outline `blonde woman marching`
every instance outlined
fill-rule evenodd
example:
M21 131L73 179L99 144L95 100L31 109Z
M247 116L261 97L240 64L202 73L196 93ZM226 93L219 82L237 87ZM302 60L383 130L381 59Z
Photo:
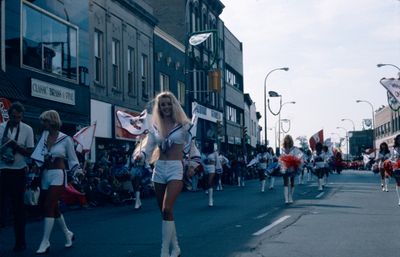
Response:
M59 131L62 123L57 111L53 110L49 110L42 113L39 118L41 122L44 131L31 157L43 170L42 175L41 186L44 197L44 210L45 214L44 223L44 230L42 240L36 254L44 254L48 252L50 248L50 236L55 221L57 221L65 235L66 240L65 247L70 248L74 239L74 233L69 230L66 224L63 216L59 208L59 201L65 189L67 179L65 162L68 162L68 167L71 173L81 172L79 162L74 148L74 144L72 138Z
M216 171L216 167L221 167L220 160L218 154L218 152L214 150L214 141L210 139L208 139L204 144L202 151L202 154L201 159L204 167L204 171L207 176L207 183L206 187L208 192L208 197L209 199L208 204L211 208L212 207L214 202L213 196L213 192L214 180Z
M153 127L142 142L142 146L137 148L134 153L133 157L135 161L147 161L151 163L155 162L152 180L154 183L155 191L157 200L162 217L162 234L161 257L173 256L174 257L180 256L180 248L177 239L173 210L175 202L183 187L183 160L184 154L189 154L190 148L195 146L191 142L192 136L190 132L191 124L175 96L170 92L162 92L157 95L155 99L152 113ZM170 254L170 246L172 247Z
M286 135L283 141L283 146L280 157L281 167L281 173L283 174L284 190L285 203L288 204L293 203L293 197L295 185L294 183L295 179L294 179L296 174L298 170L301 165L302 155L303 155L302 151L295 147L292 137L290 135ZM293 161L290 163L286 163L285 160L288 156L293 160L299 161L294 165Z

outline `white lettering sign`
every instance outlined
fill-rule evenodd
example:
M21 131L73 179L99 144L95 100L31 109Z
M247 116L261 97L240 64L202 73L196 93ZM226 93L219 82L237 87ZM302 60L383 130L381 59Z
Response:
M52 84L32 78L31 81L31 95L35 97L41 98L49 100L63 103L71 105L75 105L75 90L70 89Z
M220 121L222 122L223 115L221 112L208 108L197 103L193 102L192 105L192 111L193 115L195 113L197 114L199 118L203 119L208 120L215 123L218 121Z

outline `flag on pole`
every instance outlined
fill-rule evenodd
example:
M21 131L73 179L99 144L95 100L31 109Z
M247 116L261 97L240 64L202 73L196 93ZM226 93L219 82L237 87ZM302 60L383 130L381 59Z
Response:
M149 129L149 124L147 111L145 109L140 115L136 116L133 116L125 112L119 110L117 113L118 120L120 123L122 128L128 131L130 134L138 136L147 133Z
M202 43L210 37L212 33L210 32L206 33L196 34L190 37L189 40L190 45L194 46L198 45Z
M400 80L398 80L393 78L389 79L383 78L380 81L380 82L387 90L397 101L398 102L400 102Z
M320 142L323 143L324 141L323 133L323 129L322 129L316 133L309 139L309 143L312 150L314 151L315 149L316 143Z
M73 137L74 141L76 141L78 144L76 151L79 152L89 152L91 148L92 144L95 135L96 125L96 121L93 125L85 127L78 131Z

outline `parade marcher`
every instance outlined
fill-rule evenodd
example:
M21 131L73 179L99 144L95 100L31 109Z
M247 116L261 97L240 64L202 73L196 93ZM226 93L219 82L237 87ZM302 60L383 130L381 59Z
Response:
M265 173L266 173L267 164L269 159L269 155L264 145L260 145L259 148L259 152L256 157L257 158L257 162L256 166L260 183L260 191L263 193L265 191L266 177Z
M216 167L217 182L217 186L216 190L218 191L222 191L223 189L222 182L222 178L224 170L224 166L227 165L228 165L229 161L222 153L219 153L218 159L219 158L220 167Z
M331 171L331 167L333 166L333 155L331 151L330 153L328 146L324 145L323 146L322 151L324 152L325 156L325 167L324 182L324 186L326 186L328 182L328 178Z
M39 118L44 131L31 157L42 170L41 193L43 193L44 215L44 230L42 240L36 254L42 254L47 253L50 248L50 236L56 219L65 235L66 240L65 247L70 248L74 239L74 233L69 230L61 213L59 207L59 201L65 190L67 183L67 176L66 172L67 168L65 164L67 160L69 173L75 176L78 172L82 172L79 163L74 147L73 139L59 130L62 124L60 117L57 111L53 110L49 110L42 113Z
M269 171L268 175L269 183L269 190L274 190L275 178L278 174L278 172L280 176L281 174L279 170L279 164L278 157L276 156L272 147L268 147L267 150L269 159L268 160L268 165L267 167Z
M214 141L210 139L209 139L205 141L202 151L201 159L204 167L204 171L207 176L207 182L206 189L208 192L208 197L209 199L208 204L210 207L213 206L214 201L213 196L213 189L214 179L216 171L216 167L221 167L220 161L219 158L218 153L214 148Z
M281 169L281 173L283 174L284 190L285 204L293 203L293 196L295 187L294 180L295 176L300 166L303 153L296 147L294 145L293 139L290 135L286 135L283 141L283 146L280 157L279 157Z
M388 187L389 179L391 171L390 170L391 166L387 161L385 165L385 161L389 160L391 158L391 154L387 143L386 142L382 142L379 147L379 151L376 160L378 164L378 168L380 173L381 179L381 187L382 191L384 191L388 192Z
M307 171L307 182L310 182L312 179L312 170L313 166L312 159L312 153L310 149L308 149L305 151L304 160L304 167Z
M6 204L6 200L10 198L13 210L14 224L15 242L14 251L22 251L26 249L25 232L25 223L26 225L24 206L24 195L26 183L25 173L27 169L26 157L30 155L34 146L34 140L33 131L31 127L21 121L25 110L23 105L18 102L14 102L10 107L8 111L9 121L0 124L0 134L1 142L0 155L1 153L0 164L0 211L1 219L4 219Z
M177 238L173 210L175 202L183 187L183 177L184 173L183 160L184 154L190 153L190 148L195 146L191 143L192 139L190 131L191 125L179 102L171 92L162 92L157 95L155 99L152 113L153 127L140 145L136 149L133 156L134 161L147 161L151 163L155 162L152 179L154 186L157 200L162 216L162 234L161 257L174 256L180 256L180 250ZM170 247L172 244L172 250L170 256Z
M321 142L317 142L315 146L315 152L313 155L312 160L314 167L314 172L316 175L318 179L318 190L321 191L323 190L324 182L324 178L326 166L326 158L327 158L326 154L323 150L323 146Z
M392 156L392 161L395 162L394 167L395 165L395 170L393 171L393 175L396 181L396 191L398 198L398 204L400 207L400 135L397 135L394 140L393 151L391 158Z

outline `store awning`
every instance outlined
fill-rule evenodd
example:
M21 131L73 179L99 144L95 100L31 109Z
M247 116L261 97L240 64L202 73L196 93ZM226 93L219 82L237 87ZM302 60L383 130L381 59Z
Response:
M18 100L20 101L24 101L27 99L26 98L23 94L11 80L10 80L5 72L0 70L0 97L3 97L9 99L10 101L14 101Z

